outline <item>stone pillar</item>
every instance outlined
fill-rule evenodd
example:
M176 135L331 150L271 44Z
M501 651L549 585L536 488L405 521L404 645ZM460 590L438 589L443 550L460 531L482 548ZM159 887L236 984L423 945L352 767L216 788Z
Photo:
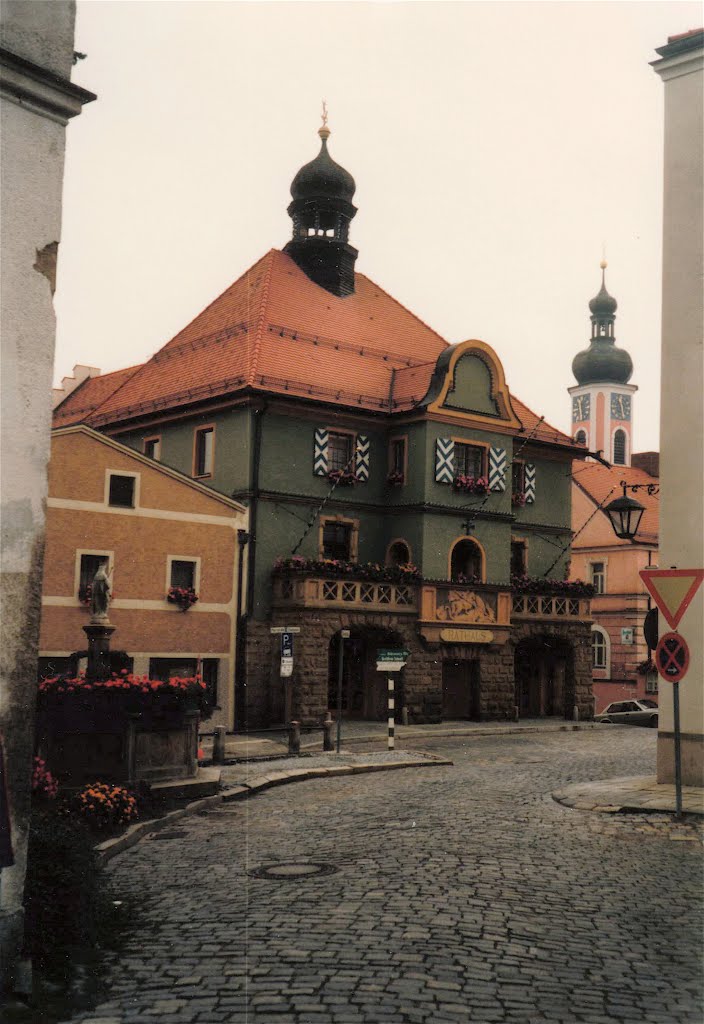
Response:
M82 627L88 638L88 654L86 674L87 681L92 682L109 679L111 674L110 659L110 637L117 627L109 622L106 618L102 620L95 618L86 625Z
M660 57L652 65L663 81L665 110L662 311L662 361L660 431L660 568L699 569L704 565L702 526L704 519L704 365L701 342L704 335L704 302L701 283L704 275L704 240L701 227L704 216L704 103L704 32L700 29L669 38L666 45L656 49ZM683 785L704 786L704 587L700 587L678 627L690 650L689 671L679 686ZM673 688L664 682L659 691L658 782L673 782L674 762ZM659 621L661 635L670 629L661 613Z
M30 809L30 794L44 534L44 508L47 492L55 322L52 298L60 233L66 123L95 96L70 82L73 57L75 2L56 0L51 3L3 2L0 104L3 150L1 191L2 207L2 307L0 313L3 377L2 426L2 567L3 618L0 645L0 729L4 742L6 777L14 863L0 872L0 989L12 989L23 936L23 902Z

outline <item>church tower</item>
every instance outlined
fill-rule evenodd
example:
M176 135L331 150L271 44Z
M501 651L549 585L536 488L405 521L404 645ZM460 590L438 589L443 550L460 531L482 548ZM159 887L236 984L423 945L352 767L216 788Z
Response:
M317 157L298 171L291 185L292 200L287 211L293 222L292 238L283 249L310 279L333 294L342 297L352 294L355 289L354 269L358 251L348 243L350 222L357 212L352 200L356 187L353 177L330 157L327 147L327 141L331 133L327 125L327 113L324 106L323 124L317 133L321 139L321 148Z
M601 260L602 280L600 292L589 302L591 325L591 338L589 347L576 355L572 364L572 370L578 384L567 389L572 398L572 432L576 440L585 444L591 451L600 452L612 465L631 465L633 409L632 398L638 387L628 384L633 371L632 361L628 353L615 345L614 325L617 302L607 291L605 283L606 260Z

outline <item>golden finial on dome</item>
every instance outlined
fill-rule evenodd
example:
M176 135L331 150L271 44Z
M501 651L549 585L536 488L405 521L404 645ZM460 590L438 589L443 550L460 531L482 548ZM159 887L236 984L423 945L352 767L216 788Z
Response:
M318 132L320 138L324 141L330 136L331 132L328 126L328 112L325 100L322 100L322 112L321 116L322 120L322 125Z
M602 259L600 262L600 267L602 270L606 269L608 265L606 260Z
M606 245L605 247L605 242L602 242L602 258L600 262L600 269L605 270L608 264L607 263L605 251Z

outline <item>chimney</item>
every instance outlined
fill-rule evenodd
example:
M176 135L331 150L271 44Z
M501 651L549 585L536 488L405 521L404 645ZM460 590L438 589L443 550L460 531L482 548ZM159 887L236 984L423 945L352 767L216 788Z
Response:
M641 453L633 453L631 459L631 465L642 470L650 476L654 478L659 478L659 452L643 452Z
M73 375L63 377L60 387L56 388L52 388L52 409L54 409L60 404L87 379L100 376L101 369L81 364L76 364L73 369Z

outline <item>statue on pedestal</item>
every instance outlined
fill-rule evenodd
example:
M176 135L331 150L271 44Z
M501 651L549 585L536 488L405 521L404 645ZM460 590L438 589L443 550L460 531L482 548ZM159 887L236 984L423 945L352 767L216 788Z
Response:
M107 563L101 563L92 581L91 596L91 616L92 620L107 620L110 597L111 591L109 578L107 572Z

